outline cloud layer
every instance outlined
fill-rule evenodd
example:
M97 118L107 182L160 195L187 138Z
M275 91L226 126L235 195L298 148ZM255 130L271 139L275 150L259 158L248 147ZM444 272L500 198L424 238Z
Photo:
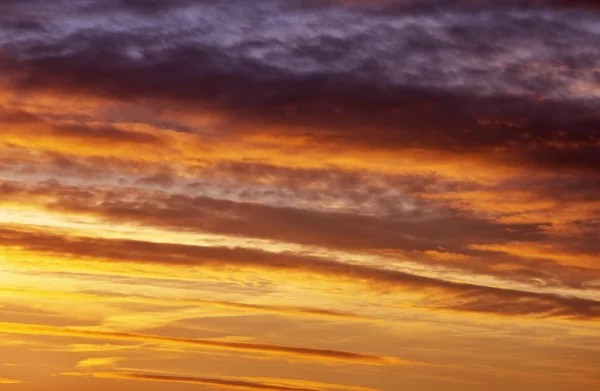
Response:
M401 385L414 390L495 390L498 384L518 390L597 389L600 258L600 48L599 9L594 1L530 0L365 0L164 1L160 0L0 0L0 282L0 334L0 381L18 389L125 389L139 381L151 391L167 384L176 391L192 384L207 388L301 391L344 389L394 391Z

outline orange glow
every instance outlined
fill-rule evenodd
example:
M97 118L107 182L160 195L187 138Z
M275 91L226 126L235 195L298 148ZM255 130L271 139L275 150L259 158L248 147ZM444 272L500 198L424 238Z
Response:
M256 0L250 1L0 0L0 389L10 391L184 391L188 390L303 391L596 391L600 389L600 118L599 113L600 9L588 1L512 1Z

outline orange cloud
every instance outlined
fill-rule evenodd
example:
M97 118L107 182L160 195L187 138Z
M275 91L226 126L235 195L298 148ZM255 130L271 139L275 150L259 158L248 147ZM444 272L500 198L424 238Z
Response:
M215 340L183 338L144 334L119 332L89 330L78 328L57 327L41 325L0 322L0 332L27 335L43 335L102 339L133 340L192 346L205 349L248 352L287 357L312 361L332 362L342 362L372 365L421 365L423 364L406 361L391 357L334 350L251 343L219 341Z
M0 378L0 384L18 384L23 382L20 380L12 379L1 377Z
M182 172L218 162L242 162L255 161L286 168L327 169L335 167L345 170L395 174L415 174L428 175L434 172L450 178L492 182L514 175L519 172L503 163L489 161L484 154L476 153L457 153L414 146L393 150L376 146L368 146L358 143L340 144L338 140L317 140L298 133L294 125L278 125L259 123L247 125L224 119L212 123L212 127L237 129L227 136L222 138L206 137L194 132L179 132L147 123L125 122L113 122L109 125L101 118L90 117L83 123L70 120L59 120L49 119L33 107L26 111L0 111L0 122L4 130L0 135L0 149L7 153L17 147L36 154L32 159L39 159L40 154L59 154L69 157L91 157L141 163L138 167L150 171L155 164L177 164ZM53 102L49 110L65 110L59 102ZM207 116L220 116L213 113L206 113ZM133 148L137 153L131 154Z
M588 267L594 268L598 267L598 259L600 259L600 254L589 254L574 252L569 252L559 248L555 245L543 243L527 242L512 242L507 244L471 245L469 247L476 250L505 253L516 257L549 260L556 262L558 264L573 266Z
M96 357L94 358L90 358L79 361L76 365L77 368L82 368L87 369L99 367L103 367L112 366L118 362L123 359L120 357Z
M273 379L269 382L259 381L253 381L246 378L240 379L231 378L225 379L206 378L182 376L123 372L115 372L113 373L96 373L92 376L103 378L122 379L144 381L153 381L173 383L180 383L199 384L217 388L222 388L230 390L253 390L276 391L324 391L334 389L344 389L350 391L354 390L359 391L378 391L373 389L354 387L351 386L342 388L341 386L313 382L309 382L310 386L299 386L289 385L290 381L283 379Z
M553 294L456 282L413 274L400 271L336 261L332 259L288 253L275 253L242 247L236 248L200 246L118 239L107 239L78 236L68 237L40 232L24 232L12 230L2 230L3 235L0 239L0 246L32 252L27 256L36 260L36 254L57 256L53 267L73 267L79 265L85 268L100 271L110 265L119 266L124 274L135 265L149 267L154 276L165 276L173 272L173 267L184 268L201 267L219 272L224 266L228 267L228 275L236 271L254 271L266 273L270 278L299 275L324 278L333 281L359 284L375 291L386 290L409 291L425 297L435 297L435 307L469 310L465 301L477 303L478 312L484 312L512 315L554 316L593 320L600 317L600 306L597 301L579 297L570 297ZM494 304L500 301L521 299L519 311L505 312ZM461 305L457 306L457 296L461 298ZM492 305L488 306L482 305L488 300ZM18 259L26 253L13 256Z
M451 207L475 214L502 224L550 224L552 231L559 232L571 223L578 221L590 221L600 217L600 202L595 200L575 199L568 200L554 199L547 194L528 190L492 190L420 194L427 199L443 201L447 202Z
M468 255L457 253L443 252L432 250L428 251L425 251L424 254L429 256L435 259L443 261L458 261L462 262L467 261L472 259L473 257Z
M220 307L244 311L259 312L292 316L306 317L306 316L338 319L359 320L369 320L371 319L356 314L326 309L297 306L279 305L265 305L225 301L209 300L176 297L174 298L159 298L147 296L132 296L112 295L109 293L99 292L95 294L90 293L46 291L31 289L0 288L0 294L5 294L17 296L34 296L48 298L54 298L72 301L100 301L137 302L171 306L183 305L196 306L211 306Z

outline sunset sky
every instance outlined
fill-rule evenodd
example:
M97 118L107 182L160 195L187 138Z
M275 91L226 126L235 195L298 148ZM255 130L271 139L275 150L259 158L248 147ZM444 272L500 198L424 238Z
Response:
M594 0L0 0L0 391L220 391L585 391L600 390L600 8Z

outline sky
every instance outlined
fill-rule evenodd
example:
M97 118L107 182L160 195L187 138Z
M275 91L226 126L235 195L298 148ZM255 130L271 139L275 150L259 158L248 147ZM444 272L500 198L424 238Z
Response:
M0 0L0 391L114 390L232 391L552 391L600 390L600 8L595 1L517 0Z

